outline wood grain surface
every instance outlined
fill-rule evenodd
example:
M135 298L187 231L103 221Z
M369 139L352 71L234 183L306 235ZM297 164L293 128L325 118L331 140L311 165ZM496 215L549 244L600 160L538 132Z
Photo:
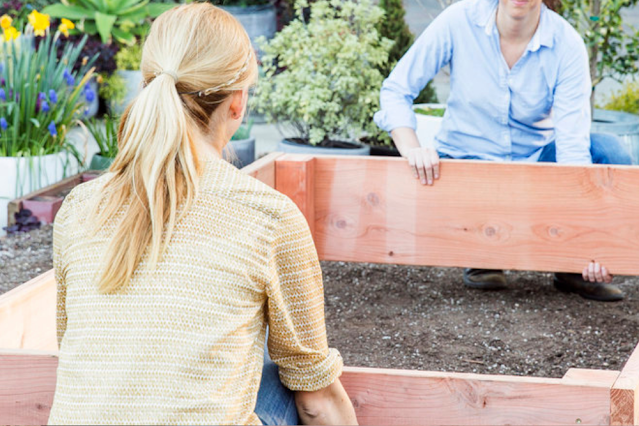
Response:
M531 378L525 377L391 370L346 367L341 380L354 405L360 425L572 425L579 424L608 425L610 418L610 405L609 392L615 377L595 373L592 380Z
M27 282L0 296L0 349L57 350L56 321L56 287L54 271L51 270Z
M315 179L315 157L304 155L287 155L277 158L276 165L276 189L285 194L294 201L307 220L311 232L314 236L315 226L315 198L314 193L316 184Z
M618 378L615 382L611 390L611 425L639 425L639 344L635 349L623 368Z
M412 175L405 160L374 157L318 157L314 160L314 210L305 214L314 214L314 238L321 259L343 261L571 272L580 272L591 259L601 262L614 274L639 275L639 167L623 166L571 166L552 164L529 164L442 160L441 177L433 186L422 186ZM281 162L292 164L293 154L277 159L276 188L298 200L310 203L301 194L299 170L280 167Z
M284 154L278 152L274 152L266 155L241 169L245 173L253 177L274 188L275 186L275 160Z
M47 424L55 390L56 382L56 371L58 363L57 355L53 352L17 351L10 351L2 349L0 353L0 425L42 425Z

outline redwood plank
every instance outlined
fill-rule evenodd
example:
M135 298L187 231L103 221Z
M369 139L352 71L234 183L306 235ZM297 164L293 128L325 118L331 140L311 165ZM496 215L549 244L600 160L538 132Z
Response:
M56 323L56 284L53 269L0 296L0 348L8 349L57 350Z
M639 275L639 190L639 168L627 166L571 166L552 164L532 164L445 160L441 163L441 178L432 186L424 186L414 179L404 159L353 157L317 157L315 161L315 241L321 259L344 261L569 272L579 272L592 259L604 263L613 274Z
M315 157L304 155L293 155L287 154L277 159L276 164L276 189L292 199L306 218L311 232L314 236L315 226Z
M609 390L613 380L587 381L506 376L489 376L473 374L422 372L346 367L341 380L354 403L360 424L416 425L513 424L608 424L610 409ZM55 389L57 360L54 352L14 351L1 351L0 359L0 424L46 424Z
M3 350L0 354L0 425L40 425L47 424L55 390L56 382L56 372L58 361L56 353L19 351L12 352Z
M639 344L635 349L626 363L610 392L611 402L611 425L639 425Z
M610 413L609 391L614 379L603 380L602 375L595 381L587 381L507 376L390 370L351 367L344 370L341 380L354 405L360 425L527 425L588 424L609 425Z
M277 152L273 152L240 169L245 173L253 177L274 188L275 186L275 160L284 154Z

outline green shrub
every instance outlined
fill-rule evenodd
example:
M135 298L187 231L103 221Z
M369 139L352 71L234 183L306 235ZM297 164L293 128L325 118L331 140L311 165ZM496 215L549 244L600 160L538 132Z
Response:
M123 102L126 94L126 81L116 72L110 75L102 74L100 75L99 96L108 101L112 101L116 103L120 103Z
M336 140L355 140L364 135L377 135L381 133L372 120L373 113L379 109L379 92L384 78L379 69L387 61L392 42L378 34L377 24L383 17L383 11L369 0L317 0L310 5L310 17L306 21L304 10L308 5L307 0L298 0L296 7L297 18L284 28L269 42L262 40L259 45L264 53L262 59L265 75L258 86L253 101L258 111L264 114L269 122L277 122L288 126L295 131L296 136L314 145L327 145Z
M603 108L609 110L622 111L635 114L639 114L639 82L633 82L631 83L626 83L620 90L613 94Z
M408 50L414 41L414 37L404 19L405 15L405 10L403 6L402 0L380 0L379 5L385 12L385 18L380 21L378 28L381 35L395 42L389 53L389 57L388 61L380 70L386 78L398 62ZM437 103L438 100L431 80L427 85L420 93L413 103Z

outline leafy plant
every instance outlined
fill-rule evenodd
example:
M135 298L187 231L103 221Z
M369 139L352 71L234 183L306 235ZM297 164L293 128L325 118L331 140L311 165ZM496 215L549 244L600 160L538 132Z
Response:
M115 60L118 70L140 70L141 65L142 53L142 47L143 43L141 41L131 46L127 46L123 47L119 50L115 56Z
M381 133L371 118L379 108L379 92L384 77L378 69L387 61L392 41L380 36L375 27L383 16L383 11L369 0L317 0L310 5L310 17L306 21L303 9L308 6L307 0L298 0L296 7L297 18L288 25L270 41L261 40L260 46L264 53L262 59L265 75L257 88L253 101L259 112L264 113L269 122L277 122L291 127L299 138L313 145L327 146L336 140L353 140L366 133L370 135Z
M100 86L98 90L100 97L106 100L115 102L116 103L120 103L124 100L126 93L126 81L117 73L110 74L112 75L102 74L99 77Z
M46 7L43 12L58 18L64 17L80 21L78 26L84 33L92 35L99 34L103 43L109 43L114 39L121 44L130 45L134 44L137 36L144 35L148 29L147 18L155 18L165 11L177 5L169 3L151 3L147 0L75 0L74 4L57 3Z
M270 0L211 0L211 3L218 6L238 6L243 7L261 5L265 5L273 2Z
M385 12L385 17L378 25L378 30L382 36L394 41L393 47L390 49L388 62L379 69L386 78L398 62L408 50L414 41L414 37L404 19L405 15L405 10L403 6L402 0L380 0L379 5ZM438 100L431 80L427 85L420 93L413 103L437 103Z
M253 125L253 120L249 119L246 125L241 125L231 139L232 140L242 140L249 139L251 136L251 132Z
M31 210L25 209L21 209L20 211L14 214L15 224L7 227L3 227L9 236L15 234L22 232L28 232L34 229L40 228L41 224L37 217L33 215Z
M635 82L627 83L620 90L613 94L603 108L609 110L622 111L635 114L639 114L639 83Z
M23 31L14 30L21 35L10 41L5 41L0 52L0 156L24 157L45 155L71 149L65 137L68 130L81 114L84 103L95 95L87 86L93 71L91 67L95 58L80 60L80 54L85 41L83 39L77 46L64 40L58 30L54 35L49 32L49 20L39 13L35 27L29 23ZM34 43L34 32L46 31L46 35L38 43ZM58 43L64 46L60 60L57 51ZM78 71L73 70L78 60L82 63ZM11 29L5 29L5 38L7 33Z
M637 63L639 59L639 31L624 21L622 14L623 9L637 5L637 0L562 0L560 11L563 15L583 37L589 51L590 70L593 88L591 103L594 104L595 88L604 78L609 77L621 82L624 76L636 74L639 70Z
M95 57L94 65L96 74L102 74L109 75L113 73L116 69L115 55L117 54L120 48L116 43L108 44L102 43L100 37L93 35L95 36L88 36L81 53L81 58L91 58ZM68 41L76 45L80 43L85 38L84 35L72 35L68 37ZM60 44L58 48L59 56L63 53L64 45ZM78 70L82 62L78 62L74 68L74 70Z
M445 108L416 108L415 107L414 112L418 114L431 116L438 117L443 117L445 113Z
M119 122L119 118L107 115L105 116L103 126L101 121L94 119L89 120L86 124L89 131L98 145L100 151L99 153L102 157L111 158L115 158L118 152L118 139L117 141Z

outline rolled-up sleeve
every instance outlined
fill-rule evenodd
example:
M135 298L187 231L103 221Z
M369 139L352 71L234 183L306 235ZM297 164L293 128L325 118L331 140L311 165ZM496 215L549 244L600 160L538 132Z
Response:
M440 69L451 61L453 48L450 27L451 15L458 9L450 8L443 12L431 23L407 52L399 61L389 76L384 82L380 94L381 109L374 116L374 121L380 128L389 132L400 127L416 128L416 119L412 107L414 100L429 81L433 79Z
M271 262L271 278L267 286L269 335L268 340L269 355L278 366L281 381L288 388L295 391L315 391L329 386L341 375L343 364L341 356L337 350L329 349L326 334L322 275L316 250L305 218L293 203L290 203L280 219L274 234Z
M590 151L590 132L591 120L590 97L592 89L588 60L588 55L584 43L580 39L573 42L569 53L563 55L563 60L560 66L557 83L555 89L552 116L555 129L556 155L557 163L584 164L592 163Z

